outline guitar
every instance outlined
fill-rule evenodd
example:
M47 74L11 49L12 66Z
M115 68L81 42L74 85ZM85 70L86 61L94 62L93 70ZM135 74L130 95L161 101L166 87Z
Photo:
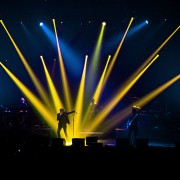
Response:
M134 117L130 117L127 122L126 126L127 130L132 124L135 119L138 115L138 112Z

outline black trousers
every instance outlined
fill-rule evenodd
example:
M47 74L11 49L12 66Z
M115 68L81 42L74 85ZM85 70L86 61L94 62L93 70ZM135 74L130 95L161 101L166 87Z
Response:
M131 127L128 129L128 137L129 145L132 146L136 146L136 142L137 132L137 128Z
M60 134L61 129L63 129L66 137L66 139L68 135L67 134L67 126L65 125L61 126L63 125L58 124L57 134L59 139L61 137Z

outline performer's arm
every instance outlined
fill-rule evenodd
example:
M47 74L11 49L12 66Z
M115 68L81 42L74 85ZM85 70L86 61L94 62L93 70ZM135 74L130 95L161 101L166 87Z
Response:
M73 111L67 112L67 114L71 114L77 112L75 110Z

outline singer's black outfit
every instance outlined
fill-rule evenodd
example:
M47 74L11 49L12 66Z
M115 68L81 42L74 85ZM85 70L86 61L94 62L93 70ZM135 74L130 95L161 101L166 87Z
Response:
M67 124L71 124L70 123L68 115L76 112L74 111L68 112L64 111L63 114L58 113L57 116L57 121L59 121L58 124L57 134L60 139L60 132L62 128L63 128L66 138L67 136Z

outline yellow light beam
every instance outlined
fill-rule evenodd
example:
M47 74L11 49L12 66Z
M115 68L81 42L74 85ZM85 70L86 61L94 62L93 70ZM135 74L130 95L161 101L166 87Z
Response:
M170 35L156 50L150 55L147 59L138 69L136 73L134 73L134 77L131 78L133 78L147 65L156 54L158 54L158 53L163 47L171 38L179 29L180 27L179 25ZM131 82L131 79L130 80Z
M37 89L38 92L43 100L46 104L47 106L51 106L49 104L49 100L47 95L39 80L38 79L31 68L26 60L18 47L8 31L2 20L0 20L1 23L9 37L15 48L20 58L31 78L34 84Z
M89 85L93 86L94 82L95 81L93 81L97 71L98 63L99 65L100 51L102 46L102 42L104 33L105 25L103 22L102 25L98 40L96 45L95 50L93 54L93 55L90 68L89 72L89 76L88 81Z
M105 74L110 60L111 56L109 55L104 69L99 82L97 87L93 96L94 102L96 104L98 104L99 99L101 94L101 90ZM89 116L91 104L88 106L87 113L86 111L84 118L82 119L84 119L82 123L83 124L82 126L83 128L86 123L87 122L88 124L87 119Z
M93 96L94 100L95 100L95 104L98 104L100 96L103 83L106 71L111 57L109 54L104 70L103 69L103 74L102 74L99 82L95 92Z
M174 83L178 80L180 79L180 74L176 76L164 84L153 91L145 96L139 100L135 101L136 106L143 107L145 105L158 95Z
M48 86L52 99L55 109L55 112L58 112L60 107L64 107L61 101L56 89L52 80L46 66L44 61L43 56L40 56L44 69L48 85Z
M77 110L78 114L76 115L75 126L74 130L75 134L75 136L79 136L79 133L82 127L80 126L82 126L81 122L83 106L84 95L84 91L85 81L86 73L87 61L88 57L86 54L85 61L83 71L81 80L79 88L77 97L76 102L75 109Z
M118 124L121 123L123 123L125 119L126 121L127 119L130 114L132 109L132 105L130 105L128 106L119 112L115 114L111 117L109 117L109 120L104 123L104 125L100 127L101 131L105 132L103 133L105 134L107 133ZM141 107L141 108L147 104L153 99L156 97L165 90L178 80L180 79L180 74L179 74L159 87L149 93L140 99L136 101L135 102L136 106Z
M112 59L108 69L106 75L104 79L104 82L102 88L103 90L109 78L110 74L111 73L115 63L118 55L122 46L123 43L130 27L134 19L133 16L130 20L130 21L126 30L122 39L119 44L117 49Z
M97 43L94 54L93 53L92 64L92 68L93 72L97 72L94 70L97 70L97 61L99 58L101 48L102 44L103 37L104 33L105 26L103 23L102 26L99 37Z
M26 97L28 100L39 114L43 119L44 120L51 126L54 131L55 133L57 129L57 127L56 114L52 114L46 106L42 103L41 102L25 85L16 77L13 73L0 62L0 64L16 85L20 90Z
M139 68L133 73L123 86L128 87L131 83L132 81L133 83L134 79L136 79L137 75L143 70L155 55L156 53L160 51L163 46L168 42L168 39L169 41L171 37L179 30L180 26L178 28L177 27L173 33L171 33L171 35L156 49L152 54ZM113 105L112 107L114 107ZM105 118L105 115L104 116Z
M54 28L56 39L57 46L58 50L58 54L60 69L62 80L63 84L63 88L65 97L65 101L66 107L69 111L70 110L72 109L72 100L69 88L69 86L67 78L65 69L62 56L59 43L58 38L57 32L56 28L55 19L52 19L54 27Z
M110 98L109 104L108 102L106 107L105 105L105 107L95 118L91 127L91 129L93 129L97 127L102 121L112 110L117 104L131 88L145 72L151 65L159 56L160 55L156 55L156 56L142 71L128 84L126 84L126 86L121 87L117 92L115 96L112 98Z
M123 123L126 119L127 120L130 115L132 111L132 105L130 105L128 106L122 110L118 112L115 114L112 115L114 116L109 117L108 120L107 120L103 123L98 128L99 131L103 132L103 136L106 136L113 128L117 126L117 124Z

